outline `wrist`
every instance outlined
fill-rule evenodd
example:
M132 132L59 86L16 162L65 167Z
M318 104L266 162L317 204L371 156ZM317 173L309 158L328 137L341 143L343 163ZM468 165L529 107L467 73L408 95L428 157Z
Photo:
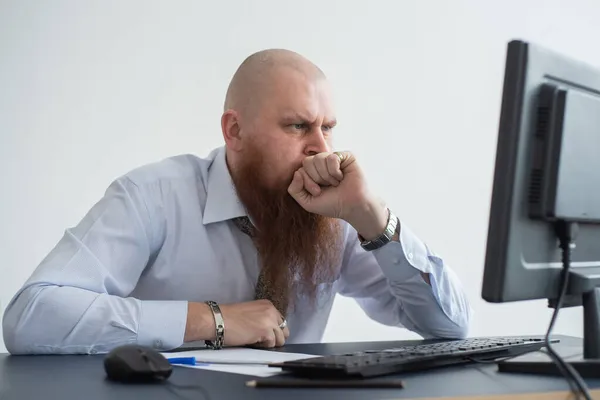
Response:
M215 340L216 336L216 331L214 318L209 306L206 303L190 302L188 304L188 310L184 342L198 341L203 340Z
M356 208L350 216L346 220L358 233L366 241L372 240L380 236L385 230L388 223L389 213L388 209L382 201L375 199L370 199Z

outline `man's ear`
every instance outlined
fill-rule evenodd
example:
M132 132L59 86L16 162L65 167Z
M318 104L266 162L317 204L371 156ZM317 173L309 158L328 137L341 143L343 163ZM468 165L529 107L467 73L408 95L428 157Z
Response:
M228 148L234 151L240 151L242 147L241 138L240 132L241 132L239 117L238 112L230 109L224 112L221 118L221 124L223 136L225 141Z

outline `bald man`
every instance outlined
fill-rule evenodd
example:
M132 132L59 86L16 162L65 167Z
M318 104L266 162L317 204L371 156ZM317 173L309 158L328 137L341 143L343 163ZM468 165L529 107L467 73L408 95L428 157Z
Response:
M3 318L4 341L9 351L15 354L48 353L104 353L119 345L136 343L162 350L174 349L187 342L201 341L213 349L231 346L275 347L285 343L320 342L336 293L354 298L369 317L380 323L414 331L426 338L464 338L467 334L472 310L458 279L447 264L421 241L370 189L358 160L349 152L332 152L332 138L336 122L330 87L322 71L299 54L284 50L267 50L249 56L236 71L227 91L221 126L225 145L211 152L207 159L183 154L135 169L115 180L79 224L68 230L10 302Z

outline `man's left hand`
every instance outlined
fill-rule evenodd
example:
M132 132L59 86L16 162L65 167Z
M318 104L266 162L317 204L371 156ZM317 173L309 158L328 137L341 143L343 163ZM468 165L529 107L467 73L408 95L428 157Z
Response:
M375 239L384 231L387 224L388 214L385 205L370 193L362 170L353 154L349 152L337 152L335 153L322 153L306 158L301 168L295 172L293 179L288 189L289 194L307 211L329 217L343 219L352 225L365 240Z

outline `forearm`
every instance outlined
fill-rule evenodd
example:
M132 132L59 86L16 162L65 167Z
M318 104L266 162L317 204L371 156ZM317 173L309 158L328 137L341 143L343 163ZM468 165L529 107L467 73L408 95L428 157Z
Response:
M398 221L396 232L389 243L372 252L390 285L391 291L400 303L405 315L414 325L414 329L427 336L450 337L461 337L467 334L470 317L470 306L457 278L444 265L443 260L431 253L424 243ZM372 240L383 233L393 216L382 202L374 198L370 198L348 215L347 220L354 228L362 240Z
M371 240L382 234L388 224L391 217L388 209L381 202L371 202L363 212L362 219L359 218L355 224L355 228L363 240ZM400 221L398 221L398 226L395 233L390 242L401 243L400 237L401 227ZM421 278L429 285L431 285L431 278L429 273L427 272L420 271ZM392 246L397 246L393 244Z
M405 227L401 227L400 241L394 241L373 253L379 265L390 284L391 291L401 303L405 314L415 326L419 333L425 336L451 338L467 336L471 314L471 307L459 280L441 258L431 253L428 248Z
M68 286L40 285L27 286L9 305L3 318L3 328L5 345L12 354L59 354L76 353L85 354L104 353L119 345L134 343L153 347L162 350L178 347L183 341L187 308L187 302L171 301L142 301L132 298L124 298Z
M358 233L359 237L363 240L372 240L379 236L383 233L387 226L391 217L389 210L383 202L375 198L366 202L357 209L348 217L348 221ZM398 222L398 228L391 240L394 242L400 242L400 225ZM422 272L421 275L423 279L427 284L431 284L429 273Z
M425 282L422 273L418 272L401 280L389 281L389 290L399 305L399 309L402 314L403 324L408 328L426 338L462 338L468 335L470 312L468 305L464 301L464 294L460 292L446 292L439 289L434 277L431 285Z

